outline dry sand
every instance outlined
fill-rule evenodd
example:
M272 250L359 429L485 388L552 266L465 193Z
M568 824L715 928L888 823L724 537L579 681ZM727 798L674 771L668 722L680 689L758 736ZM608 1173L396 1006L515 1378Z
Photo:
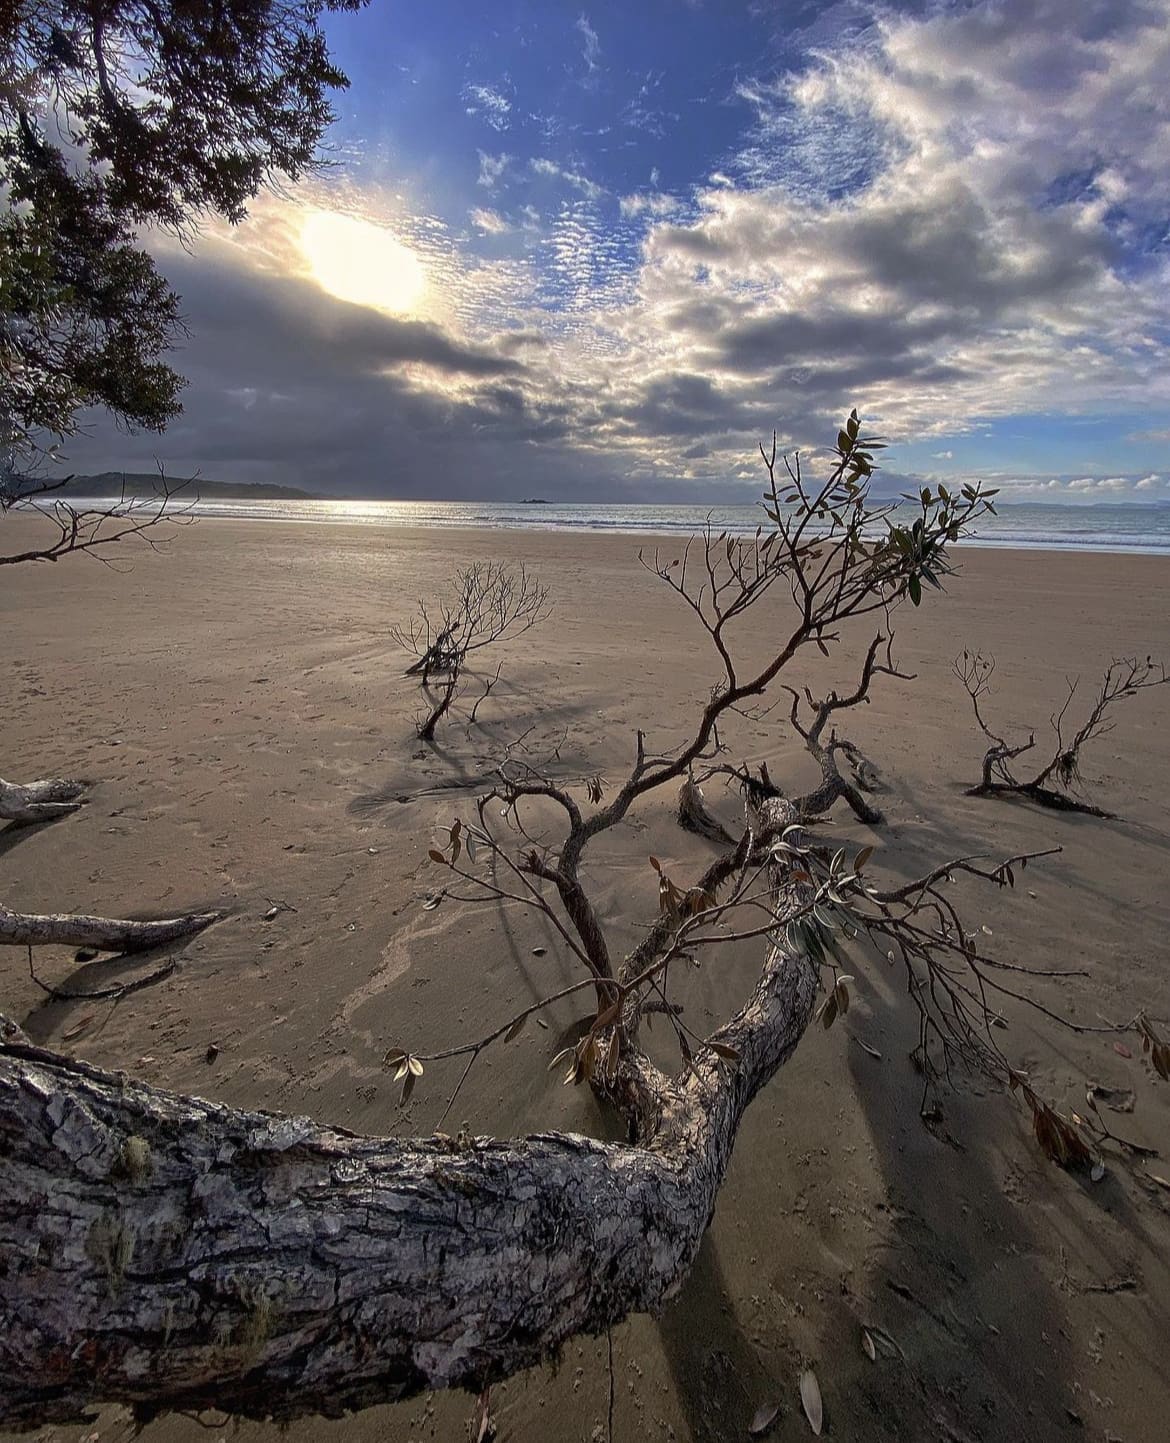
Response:
M620 777L640 725L662 746L677 740L716 674L692 617L638 565L631 537L205 522L120 575L85 559L0 571L3 773L12 778L74 773L94 780L92 803L73 819L34 831L0 832L4 901L25 910L164 911L220 905L228 917L187 949L177 975L114 1006L45 1004L17 950L0 958L0 1005L39 1040L165 1086L375 1132L431 1131L455 1076L433 1068L404 1117L379 1057L393 1043L425 1050L460 1037L571 976L563 948L527 914L420 902L436 878L425 857L435 830L456 815L506 739L526 729L535 754L559 747L564 775ZM1037 1153L1021 1108L975 1081L946 1096L936 1136L918 1121L921 1082L906 1061L916 1029L894 973L868 959L846 1024L812 1036L749 1112L720 1204L689 1283L660 1319L637 1318L614 1332L617 1439L740 1440L762 1401L782 1403L775 1439L807 1438L795 1384L802 1364L814 1364L825 1396L828 1436L846 1439L1163 1440L1170 1414L1170 1193L1114 1164L1100 1185L1061 1173ZM902 878L949 854L1063 846L1010 893L955 887L965 913L1007 960L1088 968L1089 978L1037 986L1037 996L1082 1022L1170 1011L1170 736L1161 692L1122 705L1115 730L1084 757L1093 797L1126 819L1107 823L963 797L982 752L949 663L964 644L994 649L1000 661L994 716L1044 724L1068 672L1093 677L1114 652L1167 654L1170 560L968 550L948 596L899 614L899 655L916 682L883 682L848 730L885 772L888 827L873 833L838 815L835 835L877 844L874 866ZM457 723L424 748L411 731L418 702L388 631L463 561L523 557L553 588L556 619L504 652L505 676L474 730ZM1115 1126L1163 1153L1150 1167L1170 1176L1170 1089L1104 1039L1062 1032L1011 1005L1003 1044L1058 1104L1079 1107L1087 1078L1135 1092L1135 1109ZM605 1128L586 1089L561 1089L543 1065L581 1010L566 1002L514 1044L486 1056L459 1113L478 1132ZM609 1386L604 1338L569 1344L558 1372L521 1377L494 1391L502 1439L603 1437ZM655 905L650 851L685 878L707 849L674 827L668 798L639 812L595 860L590 877L620 946ZM287 1431L292 1440L464 1438L472 1401L460 1395L417 1400L338 1423L304 1422ZM735 751L797 788L813 778L780 713L729 735ZM753 954L705 962L686 999L699 1029L737 1004L753 967ZM46 951L36 959L44 977L85 987L135 970ZM829 664L810 658L797 677L842 686L865 638L856 634ZM129 1437L125 1415L108 1409L92 1428L46 1428L43 1439ZM229 1435L171 1418L145 1429L149 1443ZM860 1345L863 1322L886 1329L901 1354L869 1362ZM771 609L740 646L758 657L779 621ZM246 1423L242 1439L276 1438L276 1430ZM5 521L6 543L30 523Z

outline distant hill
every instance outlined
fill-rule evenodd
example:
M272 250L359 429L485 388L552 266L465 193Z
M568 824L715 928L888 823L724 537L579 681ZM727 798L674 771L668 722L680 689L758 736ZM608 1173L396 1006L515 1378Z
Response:
M318 495L296 487L255 483L216 482L199 478L186 482L180 477L167 477L166 486L183 497L213 499L323 499ZM101 474L75 476L65 485L51 492L54 497L103 497L123 495L148 496L162 494L163 484L157 473L106 472Z

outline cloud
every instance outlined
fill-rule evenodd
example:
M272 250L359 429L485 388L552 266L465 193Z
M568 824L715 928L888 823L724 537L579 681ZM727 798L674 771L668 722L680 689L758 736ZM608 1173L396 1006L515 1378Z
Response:
M508 153L502 153L494 155L478 150L479 170L477 184L490 190L495 188L499 183L510 163L512 158Z
M791 73L742 74L726 101L745 123L723 153L702 155L696 184L664 194L656 167L646 191L607 190L601 148L524 160L480 150L477 184L457 199L451 231L416 211L411 240L435 275L435 311L408 321L348 310L282 269L275 240L268 272L207 253L172 264L194 337L180 361L192 378L177 444L214 475L199 438L228 464L232 445L259 467L265 434L297 476L362 476L370 490L478 485L486 494L549 493L553 473L598 494L626 483L646 495L755 480L754 441L778 428L781 444L822 445L852 404L893 442L925 439L936 461L953 461L952 439L1014 412L1051 417L1150 417L1129 441L1170 441L1170 257L1163 238L1170 207L1170 0L972 2L959 7L889 8L841 40L829 25ZM1004 485L1018 498L1157 499L1169 494L1163 472L1072 473L1050 477L1013 472ZM476 478L454 481L446 459L474 445ZM464 99L490 125L492 109L479 89L510 105L502 90L469 86ZM576 26L594 70L601 65L596 35L584 13ZM483 237L517 229L509 247L485 247L465 220ZM632 154L627 176L646 175L650 157ZM615 100L613 146L627 141Z
M625 217L635 217L643 215L662 217L676 212L680 207L680 202L672 195L656 192L642 192L621 197L619 201L620 214Z
M506 220L493 210L476 207L469 212L469 217L473 225L485 234L496 235L508 234L514 229Z
M495 130L502 131L508 128L511 108L511 103L505 95L491 86L476 84L467 84L462 91L467 115L480 117Z
M576 493L598 466L562 449L572 425L571 408L535 384L530 366L541 361L546 343L539 333L512 331L473 342L438 324L396 318L334 300L305 278L268 271L230 245L212 240L201 245L198 254L168 253L165 268L200 324L182 358L190 382L183 415L163 436L122 437L108 428L74 440L68 449L74 470L150 469L156 455L174 475L200 470L208 478L290 482L329 492L409 496L511 494L545 484L551 457L558 454L556 488ZM476 464L466 465L472 447Z
M581 36L583 41L583 57L586 67L587 73L591 76L598 70L601 52L600 42L597 34L585 14L581 12L575 24L575 28Z
M999 503L1037 502L1114 504L1127 501L1170 500L1170 473L1129 473L1109 475L1026 473L986 471L978 474L982 482L1000 489ZM931 475L904 478L909 484L916 485L941 479Z
M1170 7L1165 3L1068 8L1047 0L1016 6L975 5L914 19L887 12L863 44L823 49L799 75L739 86L754 115L742 145L696 194L686 217L654 216L643 245L634 306L609 322L623 353L617 406L644 428L643 444L689 431L731 436L768 402L784 436L806 443L820 439L854 401L895 440L955 433L1016 410L1093 413L1170 407L1170 268L1164 251L1142 249L1143 224L1165 216L1170 198L1170 99L1155 78L1170 62ZM733 468L733 454L716 439L714 458ZM622 208L638 214L638 196Z
M604 189L580 171L568 169L547 158L534 158L529 162L531 171L538 175L562 180L580 192L589 199L596 200L605 194Z

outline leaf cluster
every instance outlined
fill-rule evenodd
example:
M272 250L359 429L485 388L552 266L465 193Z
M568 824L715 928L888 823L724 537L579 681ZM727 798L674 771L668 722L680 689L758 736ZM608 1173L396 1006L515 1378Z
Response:
M329 57L320 21L325 10L359 10L367 0L59 0L53 4L17 0L0 54L0 186L9 204L0 225L0 376L0 441L10 453L35 451L42 433L59 438L71 434L80 409L101 404L126 426L160 429L178 413L181 378L160 358L182 335L178 301L138 242L138 227L153 224L183 235L209 213L238 222L261 187L279 176L295 180L322 163L317 147L333 116L329 96L348 82Z

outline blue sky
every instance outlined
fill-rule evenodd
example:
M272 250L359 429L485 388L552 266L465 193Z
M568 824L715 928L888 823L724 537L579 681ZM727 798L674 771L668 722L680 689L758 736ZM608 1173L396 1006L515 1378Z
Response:
M342 494L730 501L756 493L755 441L766 434L814 455L853 404L889 439L896 476L994 476L1016 500L1156 500L1170 497L1170 100L1170 0L874 5L646 0L616 4L375 0L367 11L327 17L331 50L352 81L328 140L335 166L309 183L260 196L241 228L208 225L189 253L156 236L151 245L183 298L192 338L176 361L189 377L185 416L163 437L125 438L100 421L70 448L76 469L164 463L215 478L288 481Z

